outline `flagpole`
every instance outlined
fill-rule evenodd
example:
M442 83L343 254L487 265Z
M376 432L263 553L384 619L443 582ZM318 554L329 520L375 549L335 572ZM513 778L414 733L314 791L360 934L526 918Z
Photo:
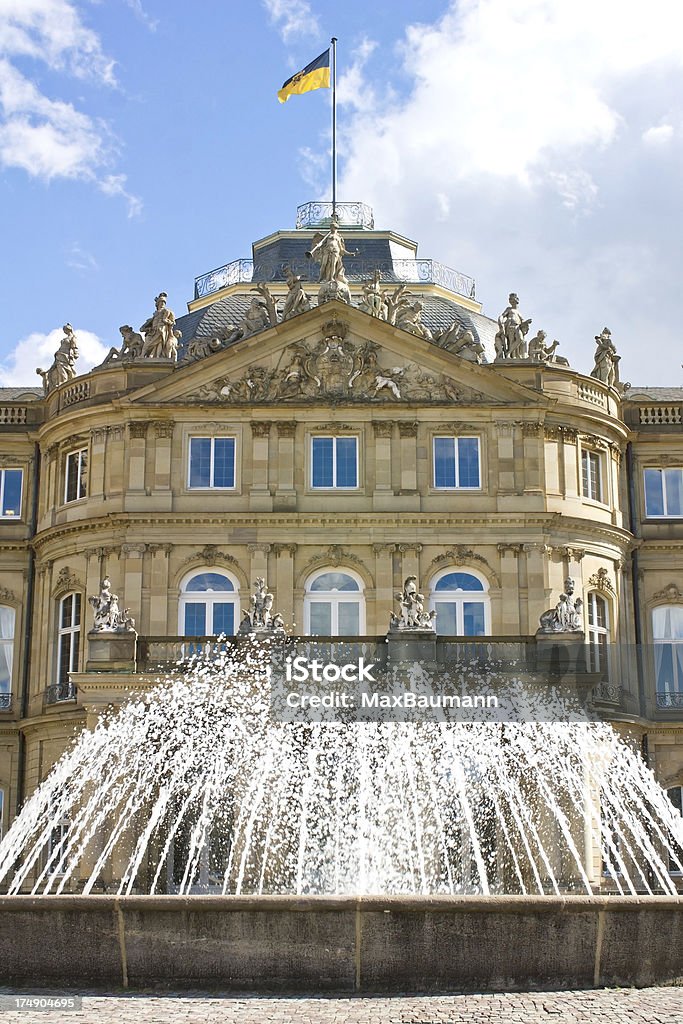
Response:
M336 129L336 51L337 37L331 37L332 61L332 218L336 217L337 170Z

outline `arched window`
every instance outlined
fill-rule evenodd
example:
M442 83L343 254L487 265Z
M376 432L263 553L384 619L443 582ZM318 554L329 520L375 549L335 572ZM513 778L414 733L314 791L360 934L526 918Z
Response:
M235 634L238 615L238 598L236 582L225 573L212 571L199 571L186 578L181 588L179 608L179 633L186 636L215 636L223 634L230 636Z
M50 687L49 701L72 699L76 695L73 686L69 679L69 672L78 672L79 664L81 625L81 593L71 593L62 598L59 604L59 617L58 640L57 675L56 687Z
M673 605L654 608L652 614L653 638L654 643L657 702L659 707L683 707L683 605Z
M0 605L0 710L8 709L11 705L15 618L15 608Z
M365 629L363 586L360 578L346 570L323 570L310 577L306 584L305 605L305 630L307 635L336 636L361 636Z
M490 604L485 580L471 571L446 570L433 580L430 607L436 611L436 632L443 635L482 636L490 633Z
M588 593L587 600L588 641L589 649L589 666L591 672L600 672L605 677L607 670L607 662L609 635L609 608L607 600L599 593L593 591Z

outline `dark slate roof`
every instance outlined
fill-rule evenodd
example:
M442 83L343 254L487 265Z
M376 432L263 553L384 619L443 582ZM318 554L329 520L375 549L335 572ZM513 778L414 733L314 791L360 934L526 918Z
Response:
M312 245L312 235L306 233L299 237L283 236L274 238L272 242L254 250L254 281L285 281L285 270L287 266L307 280L318 282L319 265L305 255ZM414 250L406 248L397 258L396 245L391 248L389 237L381 238L374 233L364 234L344 231L345 243L350 252L358 252L358 257L344 257L344 266L348 281L368 280L376 268L382 272L382 280L389 282L403 280L393 269L396 258L414 259Z
M22 387L0 387L0 401L35 401L43 397L44 391L42 387L37 387L26 386Z
M656 402L673 402L678 403L683 402L683 387L649 387L633 386L626 392L624 397L625 401L640 401L644 399Z

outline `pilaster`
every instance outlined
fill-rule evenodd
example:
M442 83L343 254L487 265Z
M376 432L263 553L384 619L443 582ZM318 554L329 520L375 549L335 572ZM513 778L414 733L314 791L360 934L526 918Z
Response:
M520 597L518 561L524 546L520 543L515 544L501 543L496 546L500 555L501 589L501 600L500 615L501 627L500 632L505 635L517 635L521 634L520 621ZM494 625L493 632L498 632Z
M274 506L276 510L294 510L296 506L296 495L294 475L294 465L295 437L297 425L296 421L276 421L276 426L278 455L277 464L277 476Z
M249 508L253 510L266 511L272 510L273 502L269 487L268 473L269 459L269 439L272 425L270 421L252 421L250 425L252 433L252 463L251 486L249 494Z
M276 559L275 579L276 593L276 608L283 617L287 627L291 627L295 633L303 631L303 622L295 623L294 596L294 559L298 544L292 543L286 544L273 544L272 549Z

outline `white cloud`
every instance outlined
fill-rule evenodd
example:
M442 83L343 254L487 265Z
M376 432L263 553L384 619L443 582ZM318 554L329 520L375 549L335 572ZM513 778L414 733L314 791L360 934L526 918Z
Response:
M73 269L85 272L97 271L99 268L97 261L93 255L82 248L78 242L73 242L65 251L65 257L67 265Z
M34 332L17 343L0 365L0 386L40 386L40 379L36 373L37 367L46 370L51 366L54 356L64 335L62 328L56 328L47 333ZM76 369L79 375L85 373L94 366L102 362L109 350L97 335L84 329L75 328L75 332L79 353Z
M297 36L319 37L321 33L320 27L317 17L313 12L308 0L262 0L268 13L271 23L277 27L285 44Z
M104 174L115 156L115 143L106 125L68 103L45 95L17 66L16 61L29 59L43 63L51 70L93 80L100 85L115 86L114 62L103 53L98 36L83 24L74 4L68 0L0 0L0 165L21 170L46 182L59 177L96 183L104 194L122 196L127 202L130 216L139 211L141 202L124 189L125 176Z
M145 24L150 31L155 32L158 27L159 21L148 15L143 6L141 0L126 0L127 5L133 12L139 20Z
M591 369L594 336L607 321L623 350L626 375L647 377L652 363L643 353L643 331L665 315L665 289L682 255L674 227L681 204L674 161L658 160L655 188L647 148L657 144L665 159L671 95L679 95L683 82L683 6L652 0L645 19L637 0L515 0L452 0L446 14L433 24L409 25L397 49L400 96L373 81L373 53L349 75L349 100L340 120L341 198L359 198L374 204L376 219L421 241L421 251L476 276L486 312L496 317L511 289L521 293L523 311L552 336L557 335L577 368ZM670 208L655 226L652 211L666 198ZM638 303L630 289L637 279ZM623 263L608 264L613 255Z
M659 147L667 145L673 139L674 130L672 125L668 124L662 124L658 126L653 126L646 130L642 135L642 140L647 146L654 147Z

